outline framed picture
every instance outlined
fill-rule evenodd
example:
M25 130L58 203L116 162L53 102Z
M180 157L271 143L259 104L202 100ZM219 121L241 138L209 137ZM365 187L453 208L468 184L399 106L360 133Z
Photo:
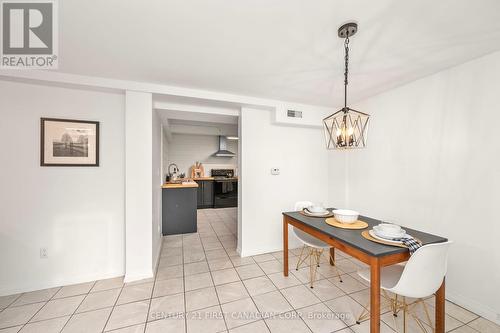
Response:
M65 119L45 118L41 118L41 166L99 166L99 122Z

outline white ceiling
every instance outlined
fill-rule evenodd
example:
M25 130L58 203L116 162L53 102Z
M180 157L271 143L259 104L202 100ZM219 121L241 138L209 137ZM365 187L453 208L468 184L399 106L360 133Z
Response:
M231 0L150 0L134 1L112 0L60 0L60 71L79 74L174 85L250 95L318 105L337 106L341 104L342 92L343 53L342 42L336 35L338 26L351 19L359 23L360 31L351 40L351 80L350 95L354 101L500 49L500 0L424 0L412 1L390 0L272 0L237 1Z

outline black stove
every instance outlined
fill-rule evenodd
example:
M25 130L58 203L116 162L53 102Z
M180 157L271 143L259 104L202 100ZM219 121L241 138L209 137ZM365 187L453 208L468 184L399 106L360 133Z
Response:
M234 169L212 169L211 172L211 176L217 179L233 178L234 176Z
M234 169L211 169L211 176L214 177L214 208L237 207L238 201L238 181L234 177Z

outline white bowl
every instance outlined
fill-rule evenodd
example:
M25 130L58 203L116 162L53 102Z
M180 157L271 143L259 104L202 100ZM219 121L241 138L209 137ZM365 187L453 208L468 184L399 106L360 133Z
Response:
M308 207L307 206L307 210L312 213L325 213L326 211L324 207L322 206L316 205L312 205Z
M339 210L333 210L333 213L336 220L342 223L351 224L357 221L359 216L359 213L355 211L351 210L341 209L337 209Z
M386 223L382 223L377 226L379 230L383 232L385 234L400 235L402 231L401 226L394 224Z
M386 239L395 239L404 238L408 235L406 235L406 231L404 229L400 229L400 233L399 234L387 233L383 232L378 226L374 226L373 228L373 232L379 237Z

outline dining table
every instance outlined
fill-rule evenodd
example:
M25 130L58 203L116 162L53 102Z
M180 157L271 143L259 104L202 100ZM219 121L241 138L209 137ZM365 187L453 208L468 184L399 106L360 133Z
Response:
M408 248L381 244L367 239L362 236L362 231L371 229L383 221L360 215L358 219L367 223L369 227L359 230L338 228L327 224L324 218L307 216L298 211L283 212L283 231L284 277L288 276L289 272L288 261L288 230L290 225L305 232L330 245L331 258L335 258L335 250L341 251L370 266L370 333L380 333L380 310L381 304L380 299L381 291L380 287L381 269L383 267L408 261L410 254ZM445 278L435 294L435 333L445 333ZM420 241L424 245L433 243L446 242L447 238L404 227L407 233ZM329 263L334 265L334 260Z

